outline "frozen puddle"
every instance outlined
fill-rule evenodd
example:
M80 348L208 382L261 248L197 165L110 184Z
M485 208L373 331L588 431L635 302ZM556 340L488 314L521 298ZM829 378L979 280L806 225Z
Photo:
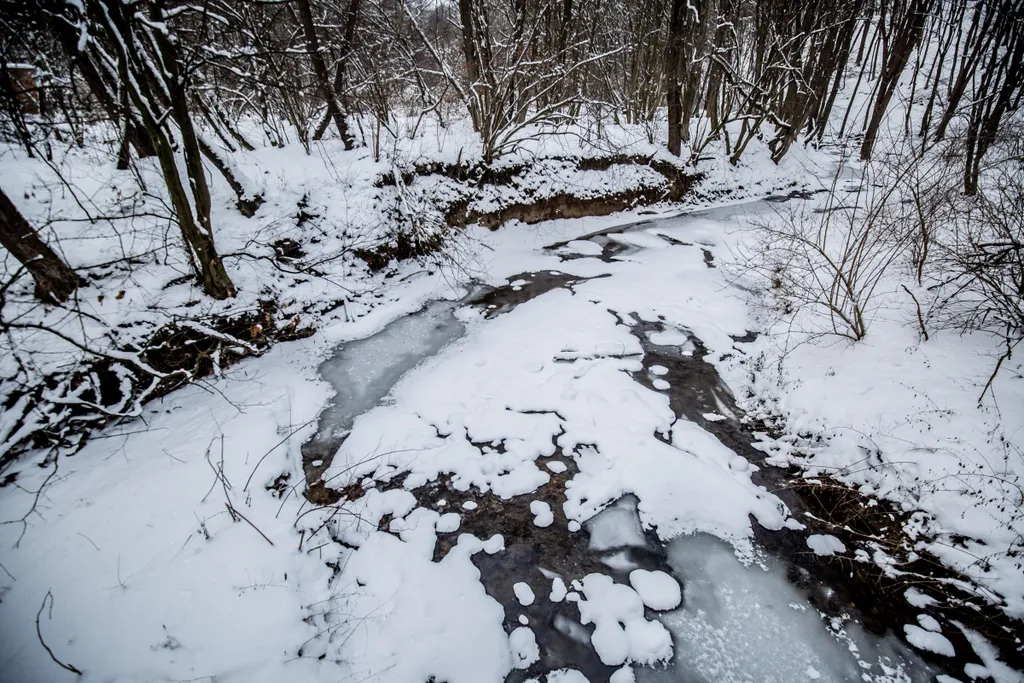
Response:
M463 303L454 301L436 301L428 304L419 312L399 318L375 334L360 340L344 343L319 367L319 373L337 392L320 416L316 435L302 446L302 451L307 483L311 486L317 483L351 428L355 417L379 404L401 377L423 360L439 352L444 346L462 335L466 328L455 316L455 310Z

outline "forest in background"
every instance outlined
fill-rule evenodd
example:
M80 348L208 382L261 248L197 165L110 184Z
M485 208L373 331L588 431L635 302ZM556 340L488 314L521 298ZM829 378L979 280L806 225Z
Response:
M867 168L868 185L887 187L847 216L838 256L819 224L768 231L763 268L790 294L829 311L833 332L858 340L867 334L866 310L882 270L898 257L911 252L923 287L927 262L947 274L933 289L937 321L1005 335L1007 358L1020 339L1024 279L1020 219L1011 214L1022 198L1020 105L1024 92L1024 7L1014 1L720 0L461 0L452 3L411 0L210 0L201 2L4 1L0 29L2 133L11 148L47 166L70 211L57 210L48 225L26 219L17 196L0 195L0 237L8 255L0 291L0 330L12 360L4 366L0 452L5 460L26 444L76 448L82 427L137 414L141 403L280 339L303 335L298 315L281 318L275 296L240 289L231 262L287 259L290 276L324 276L326 258L296 264L294 256L311 247L280 239L263 250L223 249L219 242L227 224L260 215L268 189L242 162L246 155L297 146L316 163L335 164L317 145L333 141L345 150L361 150L389 173L367 181L389 190L377 230L355 247L350 240L333 250L331 259L389 243L384 257L421 255L449 241L451 230L435 213L476 194L507 165L558 154L558 141L571 137L590 156L697 175L709 159L741 165L761 151L778 165L798 144L837 149L862 162L883 158L886 165ZM177 252L178 279L140 287L198 286L204 301L244 300L244 311L201 304L202 314L191 317L192 293L179 300L169 323L97 316L81 306L82 289L123 267L144 269L152 253L124 251L124 242L162 228L163 249ZM72 266L49 234L63 222L110 226L122 247L121 257ZM75 157L125 171L117 202L90 203L66 168ZM457 154L405 154L401 145L462 127L472 131ZM405 186L429 172L460 182L460 189L416 197ZM237 217L218 210L217 187L229 188ZM921 301L917 316L925 336L932 319ZM950 224L963 226L948 241L939 235ZM295 208L301 224L304 195Z

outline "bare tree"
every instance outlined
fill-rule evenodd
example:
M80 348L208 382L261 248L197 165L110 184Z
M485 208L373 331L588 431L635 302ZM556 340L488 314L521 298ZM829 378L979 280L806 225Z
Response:
M32 227L5 193L0 189L0 244L21 263L35 281L35 296L45 302L64 302L74 293L78 286L78 277L74 272L41 238L36 230Z

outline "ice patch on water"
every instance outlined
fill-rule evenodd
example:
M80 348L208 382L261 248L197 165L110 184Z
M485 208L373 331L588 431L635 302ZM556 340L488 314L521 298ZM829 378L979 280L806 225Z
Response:
M682 609L655 614L674 636L675 655L669 668L637 668L636 673L639 683L738 683L748 681L763 683L792 683L811 680L836 683L857 680L879 682L931 681L935 673L894 638L881 639L867 634L857 625L846 621L837 635L828 629L828 621L812 608L794 609L791 605L807 606L806 597L787 581L784 568L768 560L769 569L740 564L731 546L711 536L702 534L675 539L668 548L668 562L685 589Z
M637 499L630 495L617 501L587 522L586 526L590 536L590 549L596 551L625 547L646 547L646 539L637 512Z
M430 303L420 312L397 319L379 332L366 338L345 343L319 367L319 374L335 389L336 394L320 416L316 435L302 449L327 450L333 453L357 416L379 404L400 378L426 358L434 355L447 344L463 334L466 328L454 315L458 302L440 301Z

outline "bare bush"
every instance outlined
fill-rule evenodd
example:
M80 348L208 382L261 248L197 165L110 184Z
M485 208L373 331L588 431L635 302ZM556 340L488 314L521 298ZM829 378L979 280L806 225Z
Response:
M901 215L892 213L891 207L899 195L908 171L881 164L869 164L852 189L841 188L841 174L844 167L841 163L824 200L816 209L802 203L755 222L754 245L742 259L755 274L769 284L769 288L777 296L780 310L787 315L800 309L815 311L823 316L824 324L808 331L820 334L836 335L856 341L865 337L876 310L886 274L907 252L913 237Z
M962 200L958 212L936 250L935 266L942 277L932 288L938 295L934 311L937 324L965 330L985 330L1000 336L1006 346L986 386L987 391L1003 363L1024 338L1024 212L1024 178L1018 161L990 171L976 198Z

